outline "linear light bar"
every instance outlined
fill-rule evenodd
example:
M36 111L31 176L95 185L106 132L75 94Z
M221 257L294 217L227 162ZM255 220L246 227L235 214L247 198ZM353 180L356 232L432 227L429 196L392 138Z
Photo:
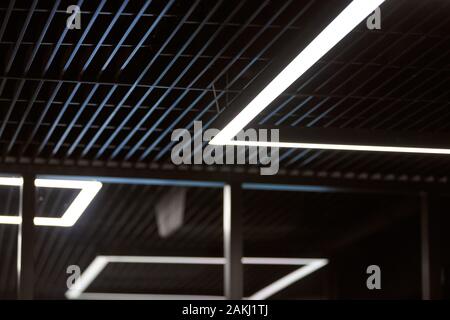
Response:
M316 260L292 272L262 289L257 292L248 298L250 300L262 300L266 299L275 294L294 283L305 277L326 265L329 262L325 259L316 259Z
M179 300L210 300L225 299L221 296L181 295L129 294L127 293L100 293L84 292L105 268L108 263L142 263L165 264L183 264L206 265L224 265L226 261L221 257L188 257L166 256L97 256L69 290L64 295L69 299L100 299L105 300L128 299L139 299L166 300L170 299ZM300 268L260 290L248 298L254 300L261 300L269 297L304 277L321 268L328 263L327 259L286 258L255 257L242 257L242 264L261 265L301 265Z
M384 146L364 145L338 144L312 143L279 142L267 141L246 141L232 140L225 143L226 145L249 146L267 147L290 148L316 149L331 150L354 151L388 152L407 153L436 154L443 154L450 155L450 149L442 148L409 147Z
M56 188L81 189L80 192L62 216L57 218L49 217L34 217L34 225L47 226L69 227L73 226L86 209L101 188L103 183L95 181L69 180L43 179L35 179L35 187ZM15 177L0 177L0 185L9 186L23 186L23 179ZM21 224L23 219L19 216L0 215L0 224Z
M12 224L16 225L21 224L22 220L22 218L18 216L2 216L4 215L0 216L0 224Z
M0 177L0 185L7 186L22 186L23 183L23 179L18 177Z
M386 0L353 0L299 55L298 55L260 92L256 96L247 106L218 133L209 143L213 145L237 145L236 141L232 140L237 134L282 93L307 71L370 14ZM288 144L278 143L276 147L302 148L314 146L320 149L327 147L330 149L335 149L341 147L341 150L366 150L368 146L348 146L313 144L302 143L294 144ZM394 147L391 149L384 147L373 147L374 151L395 151ZM251 145L243 141L241 145Z
M77 298L83 300L192 300L222 300L226 299L222 296L202 295L186 295L164 294L132 294L110 293L83 293Z

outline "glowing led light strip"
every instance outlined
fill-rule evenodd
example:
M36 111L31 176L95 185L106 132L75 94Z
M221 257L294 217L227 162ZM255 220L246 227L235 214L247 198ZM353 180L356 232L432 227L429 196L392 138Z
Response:
M268 147L289 148L319 149L328 150L358 151L387 152L410 153L440 154L450 155L450 149L440 148L405 147L385 146L360 145L340 144L305 143L283 142L259 141L240 141L232 140L226 143L227 145L248 146Z
M100 299L104 300L125 299L129 299L178 300L215 300L224 299L224 296L182 295L138 294L116 293L92 293L84 292L89 286L93 282L109 263L144 263L177 264L212 265L225 265L225 258L215 257L175 257L153 256L97 256L69 290L65 294L68 299ZM242 264L271 265L300 265L303 266L255 293L247 299L256 300L262 300L271 296L326 265L329 261L326 259L283 258L274 258L242 257Z
M46 179L35 179L35 187L57 188L82 189L62 216L57 218L49 217L34 217L34 225L49 226L69 227L73 226L86 209L91 202L102 187L102 183L97 181L66 180ZM14 177L0 177L0 185L9 186L17 186L19 187L23 185L23 179ZM0 215L0 224L21 224L22 220L21 216L16 216Z
M371 13L386 0L354 0L292 61L292 62L291 62L232 120L209 142L213 145L235 145L258 146L289 148L319 149L336 150L361 151L390 152L413 153L440 154L450 154L450 149L440 148L389 146L357 145L345 144L330 144L301 142L297 143L285 142L241 141L232 140L235 136L273 101L292 84L299 78L338 43Z
M300 268L292 272L262 289L252 295L247 299L252 300L264 300L287 287L303 278L326 265L329 261L325 259L315 259L316 261L311 262Z

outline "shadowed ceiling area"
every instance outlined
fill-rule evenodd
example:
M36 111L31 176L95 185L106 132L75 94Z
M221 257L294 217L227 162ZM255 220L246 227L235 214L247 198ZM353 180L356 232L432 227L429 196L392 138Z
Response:
M68 1L6 1L0 9L3 18L0 31L1 61L0 103L2 107L0 141L3 163L51 163L55 164L157 166L170 164L171 134L175 128L193 129L193 121L202 121L205 127L253 82L291 39L305 39L295 47L299 51L347 5L350 1L227 1L204 1L82 1L81 29L66 29ZM369 30L362 23L256 119L254 125L305 127L358 128L369 130L448 133L449 73L449 4L445 1L414 1L396 0L383 3L382 30ZM288 172L333 175L357 174L408 179L447 179L448 156L409 154L281 149L280 166Z

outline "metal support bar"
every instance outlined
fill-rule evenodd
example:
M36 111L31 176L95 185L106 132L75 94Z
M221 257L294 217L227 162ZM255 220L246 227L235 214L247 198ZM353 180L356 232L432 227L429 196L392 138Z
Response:
M338 290L339 292L338 274L337 265L337 261L335 257L332 257L329 261L329 262L326 268L327 272L327 277L326 275L325 280L326 296L328 300L337 300L339 299Z
M35 176L31 174L27 174L23 176L23 185L21 189L21 193L20 214L23 222L19 225L18 238L18 252L17 256L18 262L18 298L22 300L29 300L33 299L34 293L34 256L33 252L34 242L34 225L33 221L35 214L36 201L35 194Z
M257 188L247 183L267 184L258 189L289 190L295 191L363 193L398 194L416 194L421 191L433 192L433 194L449 194L449 183L436 180L433 182L419 181L415 179L405 180L383 179L383 176L373 179L369 177L360 180L357 176L350 178L342 173L341 178L297 175L279 174L272 176L263 176L256 173L238 172L232 172L220 170L193 170L199 168L186 168L179 170L175 167L170 169L154 168L147 166L140 168L132 168L132 164L125 166L115 166L104 164L100 166L88 166L82 163L64 164L59 165L47 164L0 164L0 174L12 174L31 173L37 175L50 175L80 177L94 177L100 180L104 177L111 178L126 178L204 181L214 182L231 181L246 183L245 187Z
M421 243L422 277L422 300L430 300L441 299L441 268L439 248L439 227L438 212L436 212L430 204L429 194L425 193L420 193L421 203Z
M225 298L232 300L240 300L243 296L243 268L242 264L243 248L242 223L242 201L241 197L242 193L241 187L239 183L233 183L230 185L224 185L223 221L224 241L224 254L225 258L224 275L224 282Z

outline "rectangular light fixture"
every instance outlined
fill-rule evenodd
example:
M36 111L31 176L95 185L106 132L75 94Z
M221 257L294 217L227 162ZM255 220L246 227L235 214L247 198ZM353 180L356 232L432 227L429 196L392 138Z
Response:
M102 187L102 183L97 181L70 180L58 179L35 179L35 187L55 188L78 189L82 189L62 216L57 218L51 217L34 217L34 225L47 226L69 227L73 226L86 209L91 202ZM0 177L0 185L7 186L14 186L21 187L23 184L23 179L16 177ZM18 216L0 215L0 224L21 224L22 218Z
M170 299L181 300L211 300L224 299L224 296L177 295L140 294L118 293L98 293L84 292L105 268L108 263L141 263L164 264L216 265L224 265L226 261L221 257L188 257L166 256L97 256L73 285L65 294L68 299L99 299L103 300L116 299L149 299L153 300L162 299L166 300ZM301 267L255 293L246 299L254 300L262 300L267 298L282 290L295 282L328 264L328 259L291 258L249 257L242 257L242 264L259 265L297 265Z
M298 55L265 87L250 102L237 116L233 119L209 142L213 145L228 145L269 147L315 149L361 151L384 152L437 154L450 154L450 148L435 148L404 146L329 143L287 142L255 141L245 141L233 140L236 135L283 92L308 70L371 13L386 0L354 0Z

